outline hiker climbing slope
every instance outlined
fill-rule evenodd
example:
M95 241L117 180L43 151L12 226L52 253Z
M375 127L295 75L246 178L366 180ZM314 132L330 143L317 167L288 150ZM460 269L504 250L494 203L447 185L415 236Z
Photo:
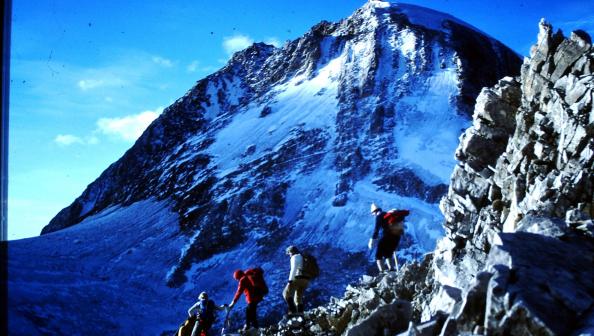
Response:
M193 316L193 312L195 311L196 321L192 330L191 336L208 336L208 331L214 322L216 315L216 310L224 310L227 305L216 306L213 300L209 299L206 291L199 294L198 301L188 310L188 314L191 318Z
M404 218L411 213L407 210L391 210L386 213L373 202L371 205L371 214L375 216L375 225L373 235L368 244L369 249L372 249L377 241L380 229L382 229L382 236L378 241L375 258L379 271L382 272L385 270L384 263L389 271L395 270L398 264L397 257L395 252L399 244L401 237L404 232Z
M268 288L264 280L262 268L253 268L255 269L250 269L245 272L241 270L236 270L233 276L238 282L238 287L233 299L233 300L229 306L231 308L235 305L242 293L245 295L247 305L245 313L246 317L246 321L244 327L244 331L253 328L257 328L259 327L257 319L257 306L268 292Z
M283 292L283 297L288 304L288 315L300 314L304 312L303 295L309 284L310 280L318 276L319 272L319 268L314 257L306 254L302 254L296 246L290 246L286 249L286 253L290 256L290 263L291 267L287 284Z

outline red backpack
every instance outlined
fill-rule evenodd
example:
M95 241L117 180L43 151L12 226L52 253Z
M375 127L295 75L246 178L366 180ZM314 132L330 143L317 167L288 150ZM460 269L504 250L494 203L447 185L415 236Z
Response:
M268 294L269 290L266 283L264 279L263 273L264 273L263 269L259 267L252 269L248 269L245 273L251 285L253 290L253 294L263 297Z
M405 217L411 213L407 210L400 210L392 209L387 212L383 217L385 223L388 230L391 234L399 236L403 234L404 230L404 224L403 224Z

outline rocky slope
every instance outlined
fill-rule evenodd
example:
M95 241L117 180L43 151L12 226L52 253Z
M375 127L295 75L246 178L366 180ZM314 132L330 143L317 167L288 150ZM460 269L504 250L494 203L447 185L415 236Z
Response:
M230 302L236 282L230 277L234 269L263 266L273 294L280 292L290 267L283 251L288 244L296 244L317 254L324 272L314 288L309 304L320 303L339 293L369 267L366 242L372 231L369 204L374 201L385 207L411 208L411 221L399 257L413 261L435 247L435 240L443 235L438 201L447 191L458 135L468 126L474 101L482 87L494 85L499 77L518 74L521 62L517 55L498 42L451 16L415 6L372 1L339 23L322 22L297 39L279 48L259 43L235 54L223 69L203 79L163 112L124 156L104 171L70 206L62 210L44 229L41 237L10 243L13 258L9 259L11 298L12 331L25 334L85 332L79 328L92 328L93 334L137 331L151 335L175 326L201 290L208 290L217 302ZM261 314L274 322L284 307L278 294L261 307ZM138 326L135 320L150 311L154 323ZM94 322L87 327L72 320L71 316L84 316ZM43 288L43 295L29 295Z
M594 335L594 104L594 51L589 35L579 30L566 37L541 20L537 44L532 48L530 58L525 59L520 77L505 77L492 87L483 89L475 107L472 126L461 136L456 155L459 162L454 170L448 192L440 204L445 217L446 235L433 253L427 256L422 264L407 265L400 273L363 278L358 286L349 288L343 298L309 313L304 321L290 321L266 330L269 335L291 334L296 330L313 335L392 335L402 332L406 335L458 335L462 334L511 335Z
M495 87L483 90L477 99L472 126L463 135L456 154L460 162L454 170L449 190L441 205L445 218L446 238L439 244L435 257L435 280L442 286L452 286L466 293L480 292L485 307L473 306L469 293L460 309L451 311L459 331L471 331L478 325L491 334L571 334L588 325L592 333L594 305L594 247L592 218L594 214L594 112L593 108L594 56L590 37L583 31L573 32L568 39L542 20L537 44L531 49L531 57L523 62L521 78L504 78ZM438 293L428 312L437 311Z
M344 294L341 298L333 297L329 304L307 311L303 316L291 317L286 317L280 322L260 331L264 335L301 335L305 336L322 335L362 335L393 334L408 328L410 321L419 320L422 307L416 306L417 302L412 301L418 293L431 293L431 283L426 281L431 270L431 257L429 256L420 263L408 263L397 272L384 273L377 276L363 275L356 284L348 285ZM442 314L435 317L430 323L443 325L447 316Z

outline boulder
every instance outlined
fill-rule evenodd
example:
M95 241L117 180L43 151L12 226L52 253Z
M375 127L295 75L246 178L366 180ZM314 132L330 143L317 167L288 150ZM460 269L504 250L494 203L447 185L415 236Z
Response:
M354 326L346 332L346 336L358 336L381 335L385 334L385 330L392 334L406 330L409 324L410 319L412 315L412 310L410 302L402 300L396 300L394 303L386 305L380 307L367 318L360 323Z
M567 233L568 227L564 221L560 219L556 218L552 218L535 215L528 215L521 220L518 224L517 232L525 232L543 235L550 237L557 238L563 237Z
M583 237L573 237L564 241L544 235L524 232L498 234L500 242L493 247L488 257L486 269L493 274L487 292L485 327L494 335L514 334L522 329L532 334L566 335L577 329L582 321L582 317L588 315L594 303L594 250L594 242Z

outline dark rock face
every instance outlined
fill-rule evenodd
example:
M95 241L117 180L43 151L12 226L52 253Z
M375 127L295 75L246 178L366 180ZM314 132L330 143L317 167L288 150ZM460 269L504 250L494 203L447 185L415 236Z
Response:
M484 86L476 85L479 81L478 78L491 82L495 82L508 74L513 73L516 68L520 66L518 59L515 54L505 53L501 54L497 61L497 66L493 67L479 60L484 59L497 52L500 47L495 41L482 39L478 36L469 28L450 20L448 24L452 32L452 38L455 50L460 54L464 62L469 62L468 66L463 65L463 76L472 80L464 81L461 86L461 95L459 99L460 106L470 113L473 109L475 104L476 98Z
M430 203L437 203L447 191L447 185L441 184L430 186L426 185L421 178L416 175L414 171L406 168L397 168L390 174L373 182L380 187L380 189L396 193L400 195L418 198L426 201Z
M401 300L394 303L383 305L376 310L367 318L349 330L346 334L348 336L361 336L377 334L382 334L400 332L406 330L409 321L412 314L410 303L403 300Z
M486 296L487 300L485 329L497 335L525 333L536 333L556 335L573 334L581 326L583 319L591 311L594 298L594 268L591 267L594 260L594 241L585 242L580 238L574 237L563 240L532 233L518 232L500 234L500 244L494 246L487 260L487 270L493 273Z

